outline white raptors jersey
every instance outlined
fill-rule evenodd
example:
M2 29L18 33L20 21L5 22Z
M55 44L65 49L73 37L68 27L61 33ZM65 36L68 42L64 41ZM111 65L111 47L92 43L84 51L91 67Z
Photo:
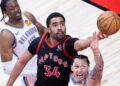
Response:
M5 29L9 30L14 36L15 38L15 42L13 48L14 46L13 51L14 53L18 59L22 56L22 55L27 49L30 44L33 40L34 39L38 37L39 36L36 26L32 24L32 23L29 19L24 16L22 17L23 19L23 24L24 26L22 28L18 27L20 28L10 26L5 24L2 28ZM37 71L37 57L36 56L32 58L27 64L24 69L24 70L29 71L26 73L30 74L28 73L32 74L31 73L36 75Z

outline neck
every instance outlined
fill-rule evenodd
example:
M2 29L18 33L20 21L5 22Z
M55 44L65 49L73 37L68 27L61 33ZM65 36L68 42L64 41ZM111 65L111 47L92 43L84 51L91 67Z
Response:
M50 36L48 39L49 42L53 45L58 41L54 39Z
M15 25L22 24L22 19L20 20L14 20L10 19L9 18L8 23Z
M23 22L21 18L21 20L13 20L9 19L7 23L9 25L15 27L22 27L23 26Z

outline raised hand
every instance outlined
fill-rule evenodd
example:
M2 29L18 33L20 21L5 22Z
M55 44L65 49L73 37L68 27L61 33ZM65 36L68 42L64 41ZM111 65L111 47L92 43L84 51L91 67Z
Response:
M91 37L91 42L90 46L92 50L97 49L99 45L99 38L97 33L96 32L92 34L94 35ZM103 38L102 35L101 37Z

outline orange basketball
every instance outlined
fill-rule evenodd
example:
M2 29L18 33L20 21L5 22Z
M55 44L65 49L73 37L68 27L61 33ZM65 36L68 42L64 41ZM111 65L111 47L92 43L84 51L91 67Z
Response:
M98 17L97 22L98 29L103 33L107 35L111 35L117 32L120 28L120 18L118 14L112 11L106 11L104 12Z

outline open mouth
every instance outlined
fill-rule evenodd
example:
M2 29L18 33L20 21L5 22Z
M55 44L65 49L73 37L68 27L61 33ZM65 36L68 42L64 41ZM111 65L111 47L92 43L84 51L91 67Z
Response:
M79 79L83 79L83 74L77 74L77 78Z
M18 17L22 15L19 13L16 14L17 18Z

